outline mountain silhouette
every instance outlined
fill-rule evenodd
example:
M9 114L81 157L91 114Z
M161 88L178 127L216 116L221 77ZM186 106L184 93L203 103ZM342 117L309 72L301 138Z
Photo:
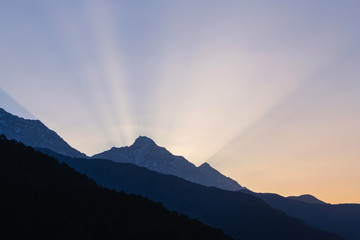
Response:
M110 160L100 159L86 159L66 157L46 149L37 149L67 164L80 172L85 174L102 186L131 194L138 194L154 201L162 203L167 209L176 211L198 220L208 225L222 229L223 231L236 239L265 239L269 240L276 239L290 239L294 240L299 239L343 239L334 234L325 232L309 225L298 219L288 216L281 211L271 208L264 202L258 198L240 191L228 191L213 187L208 187L188 181L178 177L159 173L133 164L114 162Z
M44 125L41 121L37 120L33 120L21 118L17 116L11 114L4 110L5 109L0 108L0 134L4 134L8 139L12 139L23 142L26 145L34 147L47 148L53 151L67 156L76 157L87 157L86 155L73 148L59 136L56 132L51 130Z
M255 193L248 190L242 190L242 191L260 198L272 207L283 211L287 214L301 219L307 223L319 228L325 231L334 232L350 240L356 240L360 239L360 204L341 204L337 205L325 204L314 204L288 198L275 194L269 194ZM145 181L148 171L153 176L158 176L157 173L149 171L144 168L134 166L130 164L123 164L123 166L131 166L131 169L138 169L136 173L130 171L128 176L129 180L122 178L124 173L124 168L111 161L95 159L91 160L87 159L80 159L68 158L54 152L61 152L53 148L52 151L43 149L41 151L46 151L51 155L56 155L57 158L64 158L73 167L95 179L98 183L113 189L128 189L130 193L135 193L145 195L153 199L160 199L161 192L158 188L154 186L150 189L145 189L148 183ZM33 120L27 120L13 116L0 108L0 132L4 131L11 136L15 136L19 139L24 139L30 145L36 146L42 144L34 144L32 138L38 138L37 131L32 131L28 130L29 126L33 126ZM146 145L155 149L159 148L150 138L140 138L136 142L136 148ZM171 197L165 198L163 202L168 201L168 207L180 208L182 199L178 200L175 194ZM166 191L167 179L159 178L158 181L159 188ZM206 163L197 168L199 171L212 170ZM44 143L49 142L48 138L52 134L44 134ZM135 181L137 176L138 182L130 186L126 185ZM14 120L19 126L17 127L11 126ZM167 185L170 187L178 188L178 185ZM194 214L199 210L196 207ZM222 211L216 208L219 214ZM163 148L164 153L168 152ZM181 156L176 158L184 159ZM20 131L17 129L27 129ZM190 195L186 200L190 200ZM15 117L9 119L9 116ZM204 215L199 213L200 217ZM52 131L45 127L48 131Z
M237 191L236 190L245 189L232 179L223 175L212 167L207 163L202 164L201 166L197 167L183 157L174 155L164 148L159 146L151 139L140 135L131 146L118 148L114 147L107 151L95 155L91 158L97 158L108 159L117 162L130 163L150 169L150 170L165 174L168 174L180 177L192 182L207 186L212 186L227 190Z
M286 198L297 200L303 202L317 204L326 204L326 203L316 198L316 197L309 194L303 194L305 195L295 196L289 196Z
M131 147L114 148L99 154L92 156L112 160L119 162L127 162L146 167L150 169L161 173L170 174L181 177L190 181L207 186L213 186L228 190L237 190L244 189L237 182L225 176L207 164L197 167L182 157L173 155L164 148L159 147L152 139L145 137L138 137ZM0 108L0 134L4 134L8 139L12 139L23 142L25 145L37 148L46 148L63 155L74 157L86 158L88 156L73 148L66 142L54 131L46 127L41 121L26 119L16 116Z
M318 203L301 201L297 198L293 199L284 197L277 194L269 193L255 193L248 190L244 190L241 192L245 192L264 200L269 206L283 211L287 214L298 218L313 226L315 226L325 231L333 232L349 240L360 240L360 204L336 204Z
M1 198L0 213L1 224L0 239L119 239L152 239L165 240L172 239L185 240L190 239L231 240L220 230L212 228L178 213L166 210L161 204L153 202L140 196L128 195L123 192L117 192L100 187L93 181L68 166L64 163L60 164L56 159L52 158L14 141L8 141L3 134L0 138L0 184Z

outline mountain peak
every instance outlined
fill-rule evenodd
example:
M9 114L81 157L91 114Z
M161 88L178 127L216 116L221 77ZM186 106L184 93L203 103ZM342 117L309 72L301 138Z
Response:
M212 170L212 167L210 166L211 165L206 162L205 162L198 167L200 168L207 169L211 168Z
M304 195L296 196L290 196L287 198L292 199L308 203L319 204L326 204L326 203L320 200L314 196L309 194L302 194Z
M155 142L150 138L145 136L139 136L135 141L132 146L134 147L138 147L153 146L157 146Z
M92 157L108 159L113 161L130 163L147 168L154 171L169 175L174 175L192 182L207 186L217 187L222 189L234 191L242 189L242 187L235 181L223 175L218 171L210 166L207 162L198 167L181 156L176 156L171 153L165 148L157 145L151 138L140 135L130 147L114 148L104 152L95 155Z

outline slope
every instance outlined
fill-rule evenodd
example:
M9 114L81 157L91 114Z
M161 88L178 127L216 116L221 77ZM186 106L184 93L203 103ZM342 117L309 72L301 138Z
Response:
M233 237L239 239L328 239L342 239L333 234L327 233L310 226L295 218L287 216L282 212L271 208L261 200L248 194L237 191L227 191L212 187L207 187L197 184L189 182L181 178L169 175L166 175L151 171L143 167L139 167L135 165L126 163L118 163L107 160L99 159L77 159L63 156L43 149L44 152L55 157L61 161L65 162L82 173L84 173L101 185L107 187L117 190L122 190L128 193L132 193L139 194L155 201L161 202L166 208L177 211L199 220L206 224L220 228Z
M165 174L169 174L180 177L192 182L207 186L212 186L227 190L237 191L238 190L243 189L237 182L230 178L223 175L206 163L198 167L197 167L183 157L179 156L175 156L164 148L157 145L152 139L142 136L137 138L133 145L126 147L116 148L114 147L107 151L94 155L93 158L99 158L108 159L117 162L123 162L130 163L147 168L154 171Z
M302 194L304 195L296 196L289 196L286 198L291 199L303 202L315 204L326 204L326 203L316 198L316 197L309 194Z
M23 142L24 144L29 146L36 147L47 148L55 152L65 155L73 157L86 157L86 155L73 148L66 142L55 132L47 128L41 121L37 120L31 120L18 117L7 112L4 109L0 108L0 134L4 134L8 139L12 139Z
M220 231L209 227L199 222L166 210L159 204L138 196L130 195L120 192L111 191L100 187L91 180L72 169L63 163L59 164L57 160L52 158L14 141L9 141L2 135L0 141L0 190L2 194L0 207L1 213L0 218L2 223L0 234L0 239L167 239L230 239Z
M350 240L356 240L360 239L360 204L320 204L308 203L293 199L286 198L276 194L266 193L254 193L247 190L244 191L262 199L263 200L272 207L283 211L287 214L298 218L325 231L330 231Z

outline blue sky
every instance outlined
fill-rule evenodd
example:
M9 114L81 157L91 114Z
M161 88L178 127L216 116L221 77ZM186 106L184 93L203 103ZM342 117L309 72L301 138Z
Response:
M293 195L309 192L334 202L348 201L360 201L358 168L360 131L358 126L360 103L359 65L360 61L358 1L107 1L14 1L0 2L0 90L61 135L73 146L90 155L115 146L130 145L138 135L147 135L176 154L181 155L198 165L206 161L251 189ZM3 96L1 105L10 110L20 112Z

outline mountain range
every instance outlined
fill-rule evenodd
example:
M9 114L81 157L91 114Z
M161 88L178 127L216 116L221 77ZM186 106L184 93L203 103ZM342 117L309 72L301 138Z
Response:
M187 217L168 210L159 204L139 196L125 194L100 187L86 176L79 173L65 164L23 145L17 142L7 140L3 134L0 138L0 208L1 212L0 216L1 224L0 239L66 239L73 240L82 239L86 240L99 239L155 239L164 240L173 239L182 240L189 239L232 240L219 229L211 228L198 221L192 220Z
M207 187L187 181L179 177L157 173L146 168L127 163L119 163L108 160L100 159L90 159L72 158L55 153L45 149L37 149L44 153L57 159L93 179L102 186L112 189L124 191L130 194L138 194L163 204L167 209L174 210L195 219L199 220L207 225L219 228L236 239L342 239L334 234L327 233L309 225L298 219L288 216L284 212L271 208L264 202L260 199L249 194L239 191L228 191L212 187Z
M131 147L113 148L105 152L94 155L93 158L100 158L109 159L118 162L127 162L142 166L157 172L178 176L193 182L208 186L213 186L228 190L238 190L243 189L237 182L223 175L206 163L198 167L191 163L181 156L174 156L164 148L157 146L154 141L146 137L139 137ZM37 148L46 148L66 156L87 158L86 155L73 148L59 136L56 132L49 129L39 120L32 120L21 118L11 114L0 108L0 134L4 134L8 138L23 142L25 144ZM155 149L158 151L153 151Z
M352 240L356 240L360 239L360 204L334 204L306 202L306 201L284 197L273 193L255 193L248 190L243 191L261 199L272 207L283 211L290 216L293 216L302 220L311 225L327 231L333 232L338 234L346 239Z
M250 224L250 226L260 228L261 223L251 220L255 215L261 220L267 219L275 224L279 219L275 220L271 217L267 218L262 217L256 209L257 208L265 213L269 213L268 207L283 210L287 215L296 217L313 226L329 232L334 232L347 239L355 240L360 239L360 204L347 204L333 205L324 203L320 200L316 201L313 196L304 196L287 198L274 194L267 194L255 193L236 184L240 191L226 191L211 187L205 187L183 180L187 174L186 169L191 169L192 182L202 178L193 176L201 176L200 172L205 169L224 179L230 180L206 164L198 167L193 165L184 158L173 155L164 148L159 147L151 139L144 137L139 137L131 147L114 148L91 158L74 156L57 151L48 147L42 147L38 149L68 164L72 167L94 179L100 185L113 189L120 190L141 195L162 203L166 208L180 212L200 220L209 225L218 227L237 238L243 234L241 224ZM14 136L19 127L15 128L8 126L21 125L21 122L17 124L6 122L10 118L13 122L18 120L34 122L35 121L0 115L0 133L5 132L1 129L6 128L6 135ZM209 186L222 182L213 180L212 185L204 180L198 184ZM278 225L273 228L271 234L283 238L275 233L279 229ZM95 158L100 157L112 158L118 162ZM32 137L18 135L18 139L27 139ZM270 234L269 229L264 228L262 232ZM276 215L285 216L280 212L271 212ZM257 234L248 232L249 236L253 237ZM217 188L223 187L227 185L218 184ZM30 142L26 145L38 147ZM252 194L255 198L244 197L244 193L247 197ZM3 110L2 115L10 114ZM157 172L149 171L150 167ZM176 173L183 176L175 177ZM58 141L64 141L59 136ZM251 205L252 200L257 204ZM294 221L288 219L287 221L294 223ZM316 239L329 239L317 237ZM45 137L43 142L48 142ZM265 201L260 204L259 200ZM25 134L29 132L21 131ZM161 170L165 174L160 174ZM180 167L176 166L179 162ZM253 229L249 227L245 229Z

